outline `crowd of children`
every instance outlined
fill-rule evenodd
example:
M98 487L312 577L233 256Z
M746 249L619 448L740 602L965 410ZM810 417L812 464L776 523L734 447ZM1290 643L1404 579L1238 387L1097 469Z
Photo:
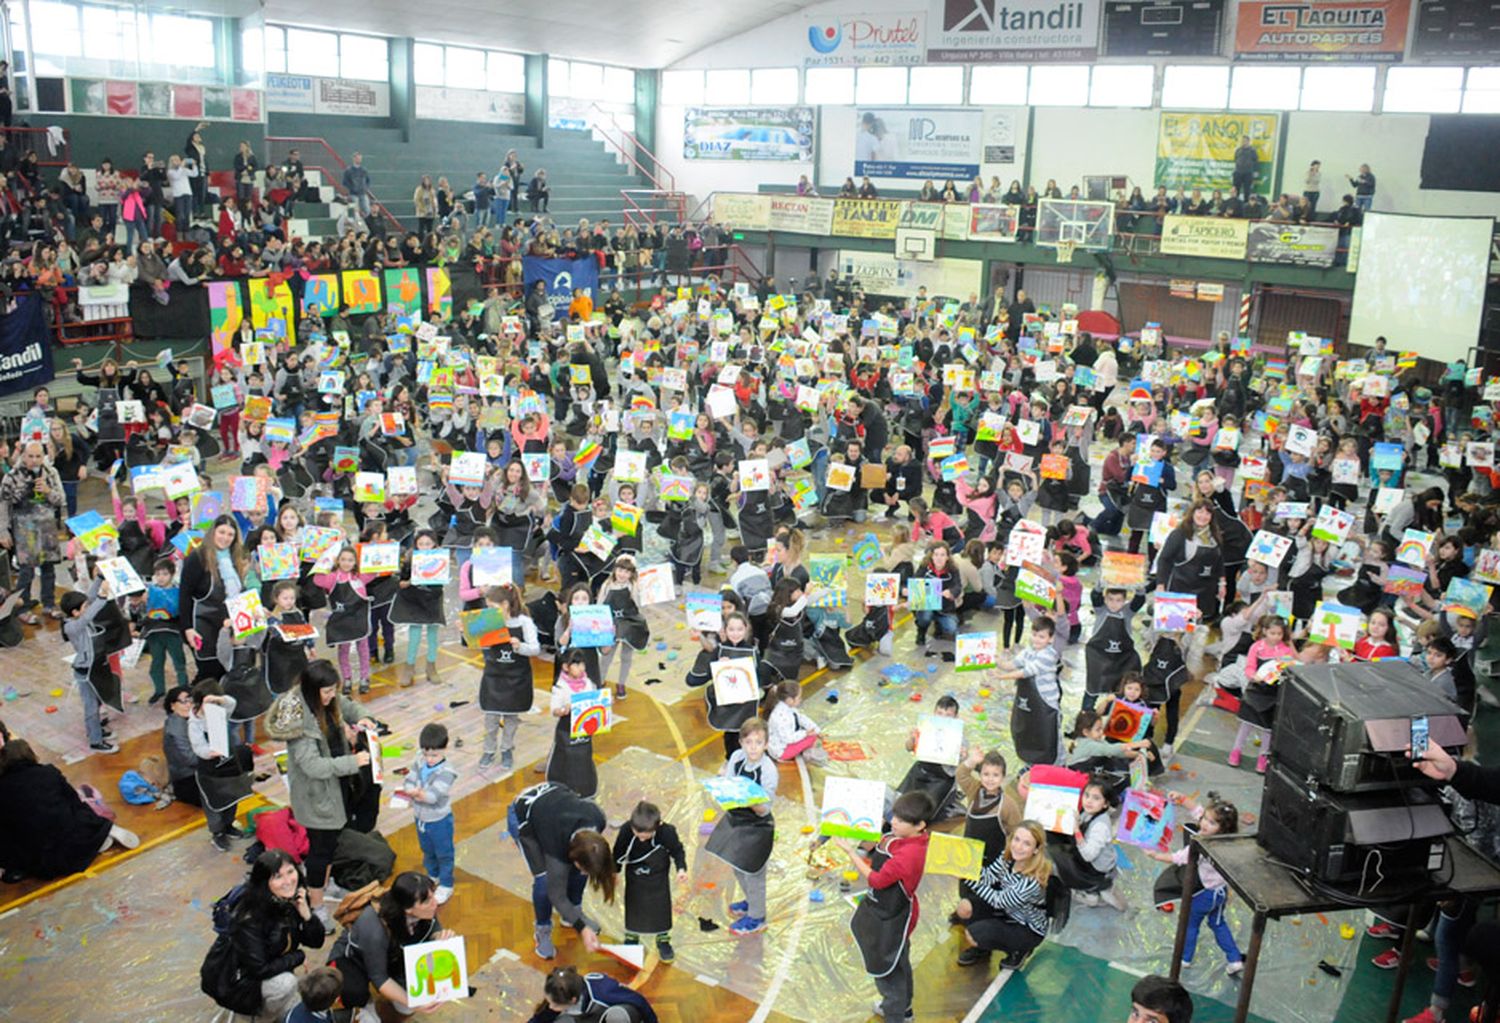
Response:
M887 813L889 835L854 863L871 885L855 930L888 1019L911 1009L910 963L897 919L913 924L927 827L955 815L986 848L981 878L964 884L952 920L965 928L964 962L1023 961L1064 911L1058 900L1121 909L1111 815L1123 792L1172 758L1189 683L1200 679L1241 721L1228 761L1237 768L1253 735L1261 774L1273 753L1277 684L1288 664L1410 656L1468 717L1476 707L1475 652L1485 643L1490 581L1500 581L1493 451L1464 366L1446 367L1436 393L1406 354L1337 359L1321 339L1295 337L1266 356L1241 339L1169 358L1155 329L1111 342L1078 331L1071 309L978 323L955 305L834 309L829 300L724 289L712 280L634 310L619 306L552 335L509 313L422 322L378 313L357 326L341 313L296 323L301 345L248 332L231 345L209 396L173 363L171 397L107 360L95 447L116 501L102 529L74 528L81 559L99 579L61 602L91 747L112 752L99 704L121 708L116 654L143 639L156 698L166 695L165 662L185 683L185 643L194 655L194 705L222 696L238 707L241 742L195 772L224 774L320 645L336 655L343 694L369 694L376 665L398 663L396 626L407 626L402 686L413 685L424 640L427 682L436 682L443 631L452 620L482 655L483 769L513 770L517 721L533 704L533 657L552 657L550 712L557 722L545 779L589 800L600 787L591 733L572 727L580 706L630 697L635 655L653 642L646 607L685 598L698 654L685 678L702 689L708 725L724 735L724 778L754 783L768 798L723 813L705 848L734 869L733 935L764 930L779 760L824 765L823 733L800 704L807 671L848 669L853 647L890 657L898 621L911 612L916 657L951 664L987 634L987 680L1013 698L1009 730L1019 764L1008 788L1006 756L965 743L958 763L914 760ZM666 899L683 844L654 805L639 806L613 848L626 873L627 930L671 957ZM454 890L448 733L434 721L404 782L439 903ZM1021 819L1027 771L1059 764L1091 772L1071 835ZM1192 901L1193 929L1207 920L1236 974L1241 959L1224 918L1224 887L1207 875ZM825 537L852 524L867 577L863 603ZM212 479L213 432L233 413L237 472ZM1197 821L1204 833L1235 830L1237 814L1215 803ZM146 398L146 424L118 420L120 396ZM1408 479L1423 463L1447 484L1419 491ZM1120 388L1092 367L1107 356L1131 381ZM1123 709L1142 728L1125 737L1110 724ZM134 623L107 610L132 591ZM959 717L958 701L943 695L934 713Z

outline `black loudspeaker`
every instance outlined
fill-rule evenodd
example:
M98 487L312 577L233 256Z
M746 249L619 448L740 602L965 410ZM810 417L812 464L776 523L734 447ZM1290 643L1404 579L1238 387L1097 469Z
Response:
M1445 811L1430 791L1419 788L1394 788L1385 792L1339 793L1308 783L1278 765L1267 773L1257 836L1258 843L1277 861L1299 873L1354 896L1372 899L1395 898L1418 887L1433 873L1443 868L1446 852L1445 836L1453 831ZM1278 730L1274 742L1280 747L1283 737Z
M1405 660L1367 663L1294 666L1283 674L1271 753L1272 760L1292 778L1339 793L1377 792L1398 787L1437 788L1436 784L1418 772L1404 752L1409 745L1412 719L1427 716L1431 742L1456 752L1467 741L1458 706L1439 693L1428 679Z

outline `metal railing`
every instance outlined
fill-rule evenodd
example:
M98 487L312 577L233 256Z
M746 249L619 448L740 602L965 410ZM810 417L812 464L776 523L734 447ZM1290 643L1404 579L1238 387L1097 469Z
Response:
M61 144L54 152L50 138L50 129L41 127L11 127L3 129L8 149L12 151L17 162L29 151L37 152L40 166L63 167L72 161L70 132L63 128Z
M670 215L674 223L686 223L686 193L653 189L621 189L624 220L637 228L649 227L656 224L659 215Z
M291 149L320 148L337 170L315 163L316 157L305 153L303 161L305 171L319 171L324 183L332 187L338 195L350 201L349 193L342 183L343 174L348 165L326 140L320 137L292 137L267 135L266 140L266 165L279 164L285 160ZM372 214L382 216L396 231L405 231L404 226L377 197L374 190L368 192Z

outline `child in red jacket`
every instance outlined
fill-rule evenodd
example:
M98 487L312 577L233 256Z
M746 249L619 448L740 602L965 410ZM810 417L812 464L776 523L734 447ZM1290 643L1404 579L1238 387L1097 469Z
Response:
M858 854L847 840L835 839L870 886L868 894L859 903L850 926L868 972L874 979L880 999L876 1013L891 1021L907 1019L912 1011L913 978L909 939L918 922L920 910L917 891L924 872L929 838L926 828L935 811L931 798L921 790L899 795L892 806L890 832L876 845L868 861Z

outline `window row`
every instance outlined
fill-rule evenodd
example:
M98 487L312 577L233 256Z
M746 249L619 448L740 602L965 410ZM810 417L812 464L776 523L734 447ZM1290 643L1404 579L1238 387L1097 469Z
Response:
M602 101L630 105L635 102L635 72L626 68L550 58L547 67L547 89L550 98L568 98L581 100Z
M389 80L389 40L383 37L270 25L262 29L247 29L243 35L243 63L247 71L297 74L385 82Z
M416 85L486 90L494 92L525 93L525 57L519 54L419 42L414 45L413 68Z
M810 104L1081 106L1150 108L1158 102L1155 65L1099 65L977 65L969 68L967 86L962 66L811 68L802 73L800 101ZM1374 109L1377 86L1376 68L1369 66L1277 66L1204 64L1166 66L1161 76L1159 106L1169 109L1290 110L1368 112ZM1387 70L1381 108L1384 112L1500 113L1500 68L1394 67ZM662 103L670 105L787 105L799 102L799 71L794 68L669 70L662 73Z
M129 8L35 0L29 4L31 45L39 60L39 71L63 70L42 65L40 58L76 58L200 68L217 67L214 24L213 19L172 14L139 12ZM21 49L26 38L21 20L21 5L9 5L15 49Z

